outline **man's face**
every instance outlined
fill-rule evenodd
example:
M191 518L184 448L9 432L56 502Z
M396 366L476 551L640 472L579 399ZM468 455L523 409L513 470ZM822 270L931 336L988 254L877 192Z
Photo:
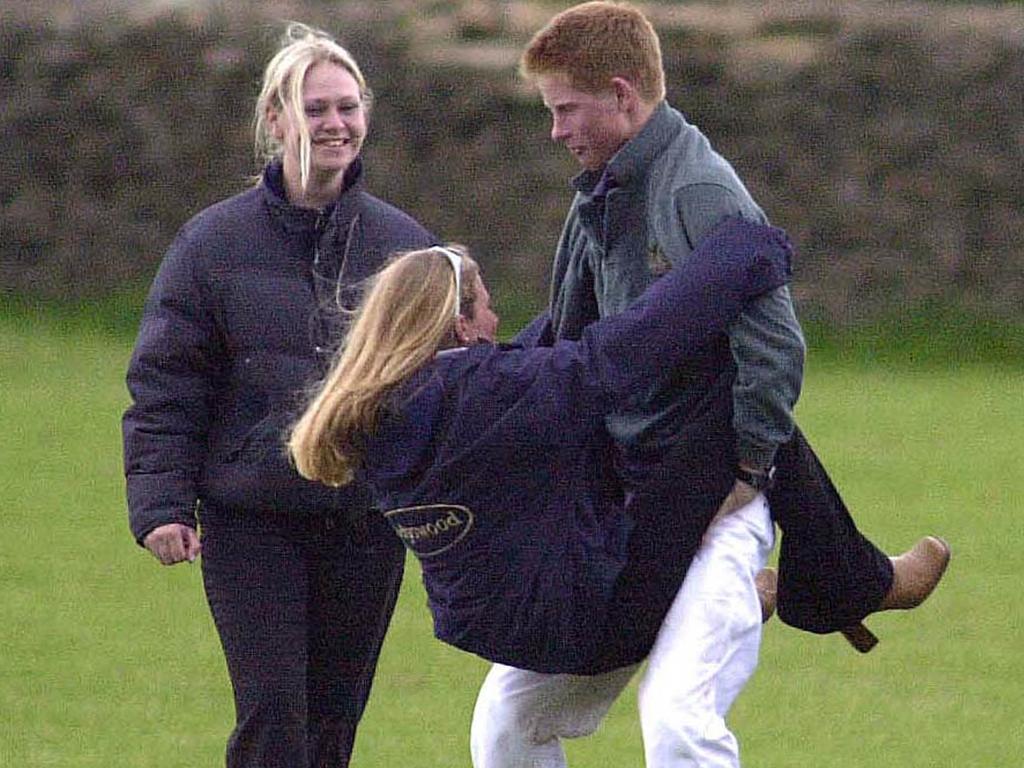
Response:
M597 170L604 166L618 150L631 136L632 131L626 114L614 89L598 94L581 91L571 85L568 75L563 72L537 76L536 81L545 105L552 116L551 140L564 144L585 170Z

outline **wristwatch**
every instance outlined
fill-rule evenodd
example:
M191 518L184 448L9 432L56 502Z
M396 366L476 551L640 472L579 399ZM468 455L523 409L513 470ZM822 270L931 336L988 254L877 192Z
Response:
M773 487L775 478L775 467L772 466L766 470L760 471L749 470L742 467L737 466L736 471L736 479L743 482L752 487L756 490L762 492L768 491Z

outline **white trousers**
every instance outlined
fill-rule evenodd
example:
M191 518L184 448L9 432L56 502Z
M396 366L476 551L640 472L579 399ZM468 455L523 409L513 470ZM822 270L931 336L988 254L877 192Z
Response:
M774 529L766 499L760 494L754 501L712 524L660 629L639 685L638 704L647 768L739 768L738 742L724 721L730 707L756 668L761 636L761 609L753 577L765 566L774 545ZM636 665L595 676L545 674L494 664L483 683L475 706L470 737L473 768L566 768L561 739L592 735L640 665Z

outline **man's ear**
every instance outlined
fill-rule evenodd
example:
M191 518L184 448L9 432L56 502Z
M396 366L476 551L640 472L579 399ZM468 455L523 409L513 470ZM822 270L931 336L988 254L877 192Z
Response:
M621 77L614 77L611 82L615 93L618 105L620 110L628 112L632 112L636 110L640 100L638 91L631 81Z

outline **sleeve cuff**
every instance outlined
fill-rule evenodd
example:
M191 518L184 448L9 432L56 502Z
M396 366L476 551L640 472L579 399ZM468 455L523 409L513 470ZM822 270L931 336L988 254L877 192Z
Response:
M737 461L756 470L766 471L772 466L777 448L777 445L762 445L740 440L737 444Z

